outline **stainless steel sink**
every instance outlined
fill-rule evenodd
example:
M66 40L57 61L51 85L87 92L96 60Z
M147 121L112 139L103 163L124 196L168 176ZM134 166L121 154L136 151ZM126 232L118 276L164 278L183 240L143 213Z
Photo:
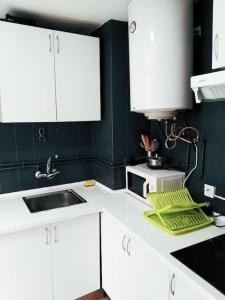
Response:
M80 196L72 190L70 189L71 190L67 190L54 192L38 195L26 197L23 197L23 199L31 213L33 213L52 209L74 205L81 204L87 202L86 200L85 200Z

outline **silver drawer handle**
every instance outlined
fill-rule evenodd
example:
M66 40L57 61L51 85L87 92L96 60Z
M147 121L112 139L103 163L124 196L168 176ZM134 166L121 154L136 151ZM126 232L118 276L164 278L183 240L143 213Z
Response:
M130 248L130 244L131 240L129 237L127 244L127 252L129 256L131 255Z
M170 288L172 296L176 295L175 294L175 274L173 274L171 280L170 284Z
M57 42L57 52L58 54L60 50L59 49L59 39L58 35L56 36Z
M46 245L50 244L49 243L49 228L47 227L45 228L46 236Z
M49 40L50 44L49 51L51 54L52 50L52 44L51 35L49 33Z
M122 241L122 248L125 253L126 251L125 243L126 239L126 235L124 235Z
M218 60L219 56L219 35L217 32L214 39L214 51L216 60Z
M55 237L54 242L57 243L58 242L57 233L57 228L58 227L54 226Z

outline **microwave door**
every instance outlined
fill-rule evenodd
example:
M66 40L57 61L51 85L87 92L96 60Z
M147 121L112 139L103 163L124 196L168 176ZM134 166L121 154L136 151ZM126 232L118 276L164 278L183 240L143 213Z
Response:
M128 172L127 177L128 175L127 181L128 179L128 189L132 192L140 196L145 199L149 190L149 184L146 179L131 172Z
M143 197L146 198L147 198L147 195L149 191L149 183L146 181L148 180L146 180L143 185Z

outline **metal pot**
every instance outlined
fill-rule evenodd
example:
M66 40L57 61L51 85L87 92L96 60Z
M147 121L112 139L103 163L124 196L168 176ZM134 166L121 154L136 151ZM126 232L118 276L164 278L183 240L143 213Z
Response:
M154 168L163 167L165 164L166 166L167 160L165 157L156 156L158 157L148 157L147 161L147 165L151 168L151 167Z

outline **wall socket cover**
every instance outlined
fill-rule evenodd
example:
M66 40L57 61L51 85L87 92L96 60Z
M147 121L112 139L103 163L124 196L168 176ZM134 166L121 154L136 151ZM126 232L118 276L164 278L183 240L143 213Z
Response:
M212 198L214 198L215 192L216 194L216 190L215 186L213 186L205 184L204 187L204 196Z

